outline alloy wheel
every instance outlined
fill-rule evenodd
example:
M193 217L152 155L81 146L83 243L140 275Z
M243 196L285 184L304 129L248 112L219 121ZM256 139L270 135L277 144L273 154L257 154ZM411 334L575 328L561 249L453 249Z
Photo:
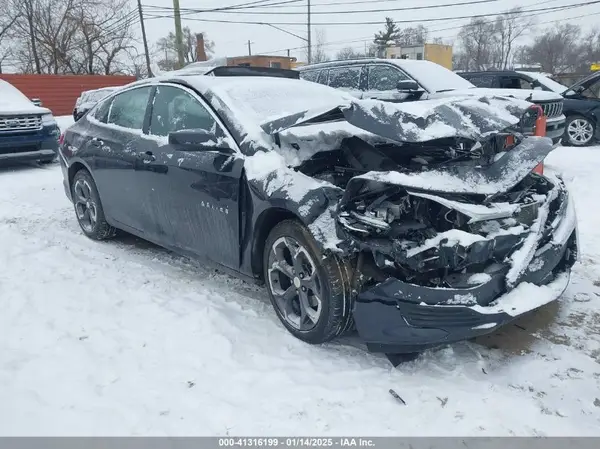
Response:
M586 144L592 139L593 133L593 129L592 125L588 120L577 118L569 123L568 127L567 132L571 141L580 144Z
M281 315L290 326L301 331L307 331L312 329L316 326L322 311L322 284L317 272L316 266L306 248L296 240L290 237L281 237L274 242L271 248L268 259L268 280L275 304Z
M79 223L85 231L89 233L93 232L97 222L97 206L92 194L92 190L89 183L84 179L78 179L74 186L74 200L76 213Z

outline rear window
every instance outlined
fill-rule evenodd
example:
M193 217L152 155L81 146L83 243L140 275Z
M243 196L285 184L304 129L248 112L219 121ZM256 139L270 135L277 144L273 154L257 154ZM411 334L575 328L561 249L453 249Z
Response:
M308 71L302 71L300 74L301 79L308 81L315 82L317 82L317 80L319 76L320 71L316 70L310 70Z
M360 85L361 66L353 66L351 67L331 68L329 71L329 80L328 85L333 88L352 89L359 89Z
M466 75L464 77L476 86L486 88L492 88L494 84L495 77L491 75L476 75L472 76Z

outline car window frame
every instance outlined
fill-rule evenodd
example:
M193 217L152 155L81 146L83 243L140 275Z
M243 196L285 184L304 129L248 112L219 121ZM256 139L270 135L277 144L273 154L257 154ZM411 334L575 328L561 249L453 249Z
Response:
M233 148L230 149L236 154L243 155L243 154L238 144L225 125L223 121L204 98L194 90L184 85L171 82L162 82L155 84L150 98L149 105L152 105L156 94L157 88L161 86L168 86L177 88L189 94L201 104L208 112L215 121L218 127L220 126L226 140L232 144ZM150 122L152 111L152 107L148 107L147 112L147 124L141 137L155 141L168 141L168 136L161 136L149 134L150 128ZM220 151L217 147L214 151Z
M420 88L424 88L416 80L407 73L397 66L393 64L383 64L372 63L368 64L365 64L364 68L365 76L365 91L386 92L391 90L395 90L397 89L383 90L374 90L370 88L370 73L372 67L385 67L394 70L398 71L406 77L406 80L411 80L417 82Z
M107 119L106 123L98 122L106 126L112 127L135 134L142 135L145 129L148 125L150 100L153 96L154 85L150 84L145 84L141 85L133 86L124 90L120 90L113 95L110 96L110 100L111 104L109 108ZM135 129L126 127L113 123L108 122L115 98L125 93L140 89L150 89L148 99L146 103L144 114L144 118L140 129Z
M420 84L418 80L417 80L405 71L400 67L394 64L380 63L374 63L372 62L365 64L364 69L366 72L365 87L367 87L368 89L369 83L370 67L377 67L386 66L399 71L407 77L407 80L411 80L417 83L420 89L422 89L426 92L430 92Z

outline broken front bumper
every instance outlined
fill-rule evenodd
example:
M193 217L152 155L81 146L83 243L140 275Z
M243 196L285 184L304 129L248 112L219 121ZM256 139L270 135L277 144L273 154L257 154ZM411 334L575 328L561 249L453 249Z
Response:
M436 288L410 284L392 277L361 294L356 299L353 315L358 333L371 351L395 354L417 352L430 348L479 336L492 332L522 315L559 298L568 285L571 268L576 261L578 248L575 211L572 199L569 197L549 240L540 240L536 249L516 278L511 278L510 267L489 276L486 281L469 288Z

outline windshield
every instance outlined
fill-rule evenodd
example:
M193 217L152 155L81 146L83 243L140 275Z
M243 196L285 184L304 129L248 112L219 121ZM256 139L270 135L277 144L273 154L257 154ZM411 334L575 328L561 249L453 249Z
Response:
M537 81L551 91L561 94L567 90L567 86L565 86L555 81L544 75L539 73L529 72L517 72Z
M435 63L429 61L403 60L386 60L398 66L408 74L429 92L431 93L455 90L476 88L472 83L444 67Z
M596 84L598 85L600 82L600 73L592 73L592 74L584 78L573 85L569 88L565 95L571 95L588 89L593 82L593 80L597 78ZM582 89L583 84L589 86L585 89ZM597 89L600 86L596 86Z
M338 106L352 101L352 97L339 90L307 81L268 77L216 77L211 79L211 86L214 92L233 110L239 111L256 123L261 123L275 118L306 111Z

